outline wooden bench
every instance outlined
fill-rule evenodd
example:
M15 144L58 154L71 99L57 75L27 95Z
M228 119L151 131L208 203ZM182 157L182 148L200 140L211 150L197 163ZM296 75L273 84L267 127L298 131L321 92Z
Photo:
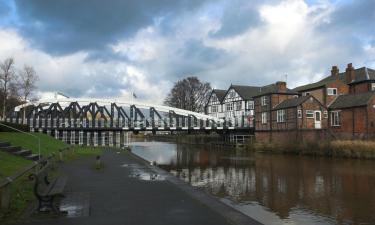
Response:
M63 191L65 187L67 179L64 177L59 176L59 177L52 179L48 176L48 166L44 166L38 173L34 173L30 175L30 180L35 180L34 187L34 193L38 201L38 212L52 210L56 213L61 213L58 209L54 204L54 200L58 198L62 198L66 196L63 195Z

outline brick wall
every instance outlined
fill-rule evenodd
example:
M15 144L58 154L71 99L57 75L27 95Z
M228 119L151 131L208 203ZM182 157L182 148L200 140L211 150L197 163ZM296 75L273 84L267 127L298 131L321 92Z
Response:
M326 85L326 88L337 88L337 95L348 94L349 92L349 86L345 84L339 80L334 80ZM322 103L327 106L338 96L335 95L330 95L332 96L327 95L327 93L325 89L325 94L326 98L325 99Z
M325 129L320 130L312 129L313 130L283 131L256 131L255 133L256 141L260 143L268 143L272 142L276 143L285 144L291 143L289 144L308 142L317 142L325 139L328 138L327 134Z
M370 85L372 84L368 83L357 83L359 84L354 84L350 86L350 93L354 94L355 93L362 93L366 92L371 91L371 87Z

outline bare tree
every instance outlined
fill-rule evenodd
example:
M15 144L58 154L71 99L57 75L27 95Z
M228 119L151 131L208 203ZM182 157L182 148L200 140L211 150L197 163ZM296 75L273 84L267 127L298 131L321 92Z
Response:
M209 97L211 91L211 87L209 83L203 83L196 77L188 77L184 79L177 81L171 91L166 98L164 104L174 107L188 110L198 112L204 112L204 107Z
M14 68L14 63L15 63L13 58L8 58L3 61L5 62L0 63L0 78L1 88L3 92L3 104L2 115L2 119L5 120L6 112L6 105L8 96L9 88L11 85L11 83L15 81L16 73L15 75Z
M27 101L31 99L30 98L35 90L37 89L36 84L39 78L35 71L33 67L25 65L22 71L21 72L20 71L18 84L19 88L18 90L22 99L23 104L27 103ZM23 121L25 121L25 110L23 110Z

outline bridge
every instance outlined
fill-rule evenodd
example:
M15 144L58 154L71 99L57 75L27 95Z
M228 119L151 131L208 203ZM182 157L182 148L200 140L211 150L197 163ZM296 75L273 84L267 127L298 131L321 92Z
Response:
M24 104L16 107L12 113L7 118L7 122L11 122L21 124L27 124L32 132L42 132L53 136L58 139L70 144L101 146L120 146L129 141L129 132L138 133L142 131L155 133L159 131L182 132L214 132L223 133L238 130L252 130L251 123L243 117L229 120L225 120L203 114L181 109L153 104L130 101L117 101L106 99L60 98L54 98L50 99L43 99L37 102Z

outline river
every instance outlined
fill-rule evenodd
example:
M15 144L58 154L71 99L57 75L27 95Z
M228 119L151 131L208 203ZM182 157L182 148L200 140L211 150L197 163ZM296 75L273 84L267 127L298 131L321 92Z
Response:
M375 161L364 160L317 158L305 156L263 154L231 149L210 149L210 147L162 142L150 141L132 142L132 152L148 161L156 161L159 166L195 187L199 187L240 211L265 224L301 224L305 225L334 224L375 224Z

